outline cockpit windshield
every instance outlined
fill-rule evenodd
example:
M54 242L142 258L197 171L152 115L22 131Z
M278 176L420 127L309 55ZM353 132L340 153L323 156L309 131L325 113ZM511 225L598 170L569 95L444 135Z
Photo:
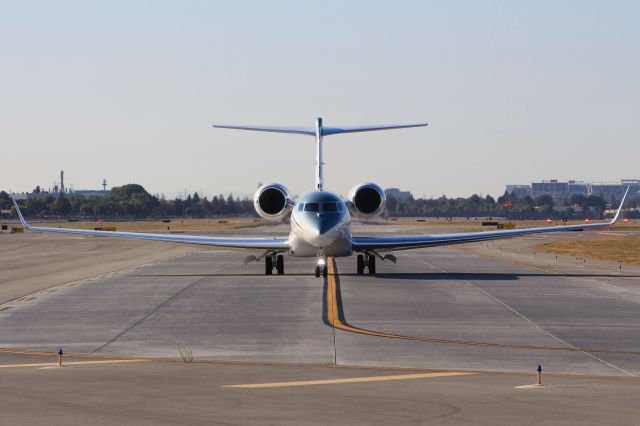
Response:
M336 212L338 211L338 207L336 202L324 202L323 205L323 212Z
M305 203L304 206L304 211L309 212L319 212L319 203Z
M303 203L299 203L296 207L298 211L313 212L317 213L320 212L341 212L345 210L345 205L341 202L335 202L323 202L321 203L317 202Z

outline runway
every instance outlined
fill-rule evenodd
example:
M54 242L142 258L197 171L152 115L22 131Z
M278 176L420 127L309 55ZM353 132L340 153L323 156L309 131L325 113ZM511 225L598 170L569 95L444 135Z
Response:
M559 275L448 248L400 252L397 264L379 263L377 276L355 276L354 258L336 259L328 279L313 277L313 259L287 259L285 276L263 276L261 264L242 265L242 253L228 251L202 251L186 253L128 270L55 286L0 305L0 341L3 348L51 352L62 346L67 353L150 358L179 358L179 348L191 350L195 360L290 364L354 366L479 371L527 372L542 364L546 372L588 375L630 377L640 375L640 288L635 277L626 278L581 270L581 274Z

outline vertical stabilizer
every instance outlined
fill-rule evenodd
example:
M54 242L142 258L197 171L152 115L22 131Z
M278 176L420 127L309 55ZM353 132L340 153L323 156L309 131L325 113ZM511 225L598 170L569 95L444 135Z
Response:
M316 120L316 129L315 133L316 139L316 177L315 184L316 190L321 191L323 190L323 153L322 149L323 135L322 118L318 117Z

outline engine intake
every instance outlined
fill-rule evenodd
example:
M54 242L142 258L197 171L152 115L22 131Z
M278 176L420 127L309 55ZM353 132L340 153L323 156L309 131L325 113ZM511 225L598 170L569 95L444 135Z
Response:
M376 184L370 182L354 186L349 193L348 198L350 202L350 209L352 214L357 217L364 218L369 218L380 215L383 212L386 201L386 197L383 189Z
M290 208L293 204L288 191L283 185L274 183L261 186L256 192L254 196L254 206L259 216L266 220L276 221L285 217L289 212Z

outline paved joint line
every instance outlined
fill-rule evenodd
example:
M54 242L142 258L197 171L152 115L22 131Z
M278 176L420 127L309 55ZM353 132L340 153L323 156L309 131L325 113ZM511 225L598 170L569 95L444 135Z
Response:
M339 365L318 363L303 363L268 361L243 361L221 360L194 360L193 364L212 365L270 366L281 367L285 366L302 367L315 367L323 369L355 369L367 371L388 371L398 372L402 371L413 372L425 370L411 367L389 367L368 365L348 364ZM183 364L182 360L171 357L165 358L147 358L112 356L70 353L66 355L68 359L75 358L101 360L159 363ZM518 375L531 376L531 371L495 370L469 370L461 369L451 370L427 369L433 372L456 372L476 374ZM546 375L553 377L586 378L595 379L638 380L638 377L584 374L568 373L551 373L547 372ZM39 352L10 348L0 348L0 353L10 353L14 354L53 357L58 355L54 352ZM75 361L65 361L66 364ZM42 363L49 365L53 363Z
M461 279L461 281L469 284L509 310L516 315L528 322L528 323L567 347L577 352L579 352L601 363L617 370L629 376L635 377L635 375L600 358L582 349L575 346L555 335L524 315L478 285L468 280ZM440 267L436 266L413 255L408 255L415 260L429 266L440 270L445 273L449 273L448 271Z
M93 281L114 276L120 275L133 270L172 260L192 253L187 253L185 254L180 254L171 256L166 258L158 259L147 262L141 264L122 268L77 279L35 291L31 293L12 299L0 302L0 307L13 303L30 296L35 296L39 293L48 293L56 291L59 288L65 288L75 286L75 285L89 281ZM192 252L195 253L199 253L202 251Z
M180 290L174 294L168 299L164 302L157 306L141 319L130 326L110 340L91 352L91 354L95 354L107 346L114 342L127 333L145 321L160 309L168 304L176 298L181 294L195 285L205 280L207 278L203 278L193 282Z
M65 361L62 366L75 365L84 365L107 364L128 363L143 362L147 362L150 360L142 359L128 359L124 360L104 360L82 361ZM8 364L0 365L0 369L5 368L15 368L38 367L58 367L58 362L50 362L48 363L34 363L12 364Z

